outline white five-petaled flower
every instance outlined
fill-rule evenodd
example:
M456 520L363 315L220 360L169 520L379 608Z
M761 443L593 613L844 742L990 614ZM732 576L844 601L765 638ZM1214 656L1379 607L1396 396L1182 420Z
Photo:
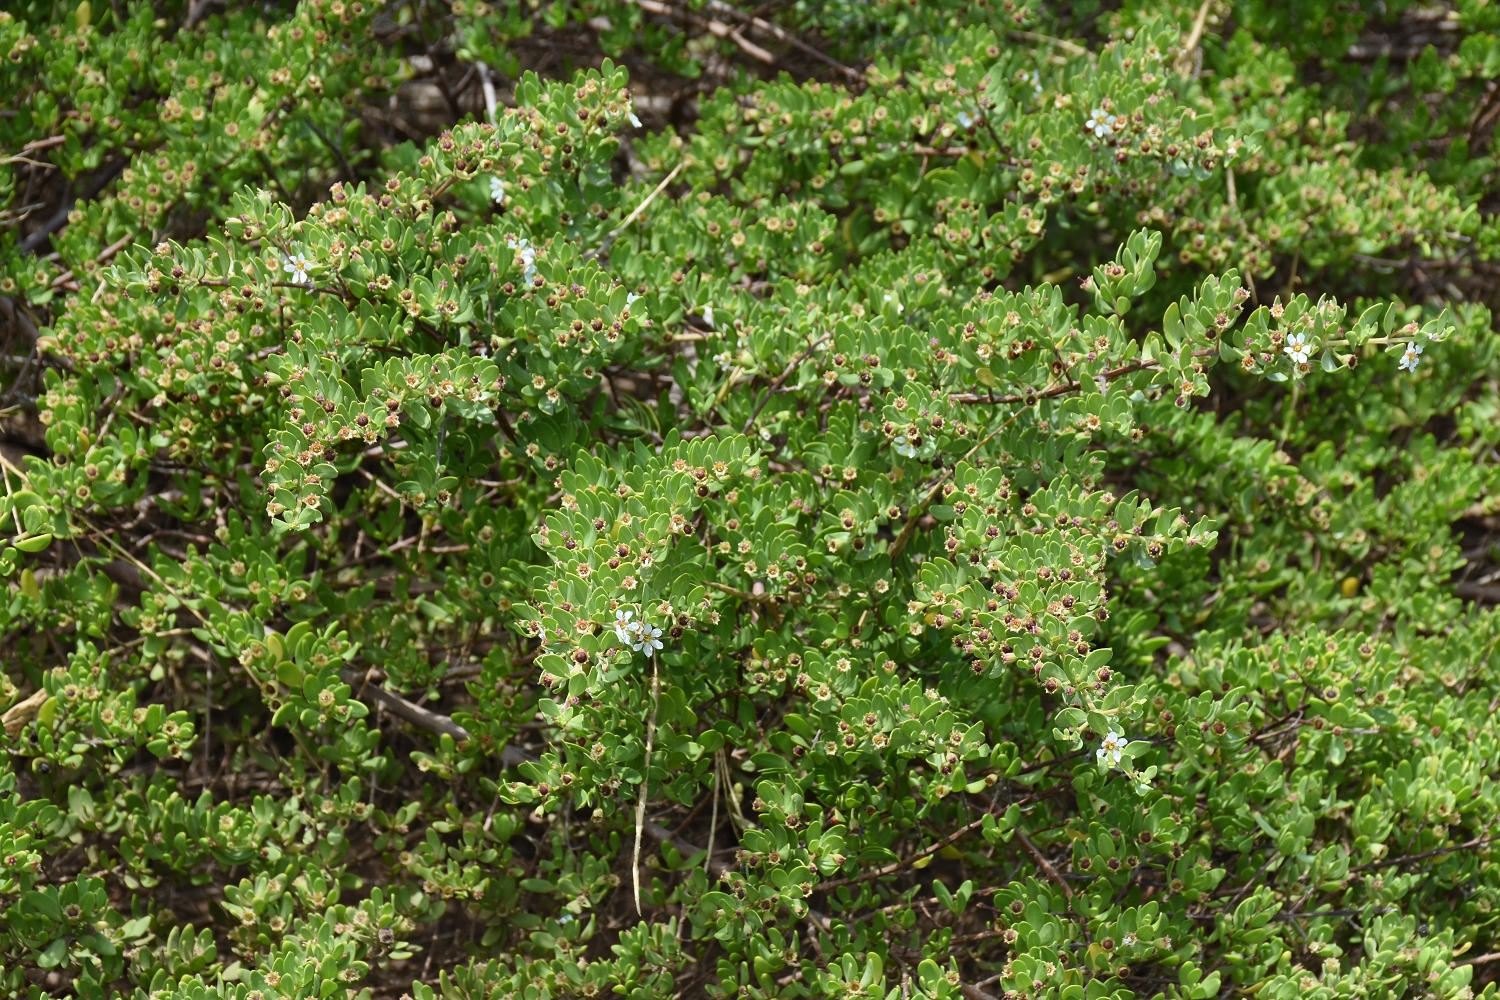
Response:
M503 205L505 198L505 184L499 177L490 177L490 195L494 203L498 205Z
M967 128L974 124L974 119L971 115L964 111L960 111L956 117L959 124L964 127Z
M1127 933L1122 937L1122 942L1125 947L1133 947L1137 942L1137 937L1132 933Z
M623 645L633 645L632 632L639 631L640 623L632 621L634 612L630 610L617 610L616 615L615 630L617 638Z
M664 648L660 639L662 629L642 623L639 632L639 640L631 645L635 651L646 653L647 657L655 655L655 651Z
M1305 335L1298 333L1293 333L1288 336L1284 351L1295 364L1306 364L1309 358L1307 343Z
M518 250L522 260L524 269L524 279L527 284L531 284L536 274L535 262L536 252L530 245L528 240L523 238L518 241L514 236L509 236L506 243L510 248Z
M291 253L286 259L284 266L284 271L291 275L291 281L295 283L310 283L311 279L307 269L313 264L305 255L298 253Z
M1118 765L1122 758L1125 741L1118 733L1111 731L1105 737L1100 747L1096 752L1097 759L1102 763Z
M1097 138L1104 138L1113 134L1113 128L1111 124L1111 117L1101 108L1096 108L1091 113L1091 117L1085 122L1085 127L1093 132Z
M1398 366L1400 369L1414 372L1419 362L1423 349L1420 344L1410 343L1407 346L1404 354Z

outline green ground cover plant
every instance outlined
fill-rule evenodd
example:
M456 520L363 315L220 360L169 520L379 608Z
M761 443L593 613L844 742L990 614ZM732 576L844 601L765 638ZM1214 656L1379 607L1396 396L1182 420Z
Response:
M14 0L0 14L0 996L489 1000L1024 1000L1494 997L1500 959L1500 343L1491 327L1500 255L1494 128L1500 120L1500 5L1487 3L1015 0L299 0Z

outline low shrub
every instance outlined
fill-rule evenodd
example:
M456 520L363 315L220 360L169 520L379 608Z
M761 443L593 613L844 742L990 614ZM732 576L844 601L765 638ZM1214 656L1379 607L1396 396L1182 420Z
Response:
M796 4L310 0L283 5L22 0L0 15L2 396L0 602L0 995L551 1000L562 997L947 999L1491 997L1500 960L1496 798L1500 548L1500 359L1488 309L1500 240L1492 206L1497 17L1489 8L1206 0L1199 6L916 2Z

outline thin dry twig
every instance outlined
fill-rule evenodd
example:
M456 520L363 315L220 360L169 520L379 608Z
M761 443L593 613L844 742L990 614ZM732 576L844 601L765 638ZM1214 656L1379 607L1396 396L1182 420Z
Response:
M0 158L0 165L8 165L16 163L23 163L35 167L46 169L55 169L55 165L47 162L34 160L22 155L13 155L4 158Z
M827 891L843 886L861 883L894 874L958 841L968 834L981 827L985 817L981 817L915 854L861 875L831 881L817 885L817 891Z
M637 806L635 836L633 853L632 874L635 906L637 914L641 915L639 888L639 860L642 834L645 823L645 813L648 796L651 758L655 733L660 690L659 671L656 658L652 656L652 705L648 720L644 754L642 779Z
M207 15L210 5L216 0L192 0L187 17L181 30L190 31Z
M764 19L738 10L722 0L709 0L708 8L718 14L735 18L820 61L844 74L852 80L860 82L865 81L865 74L834 59L819 50Z
M1007 32L1012 39L1050 45L1070 55L1077 57L1088 57L1092 54L1087 48L1070 41L1043 34L1024 30L1013 29Z
M716 19L704 17L691 11L654 0L633 0L645 12L669 17L705 30L717 37L730 39L747 54L760 61L769 65L775 63L776 57L772 53L743 37L739 30L731 27Z
M609 233L599 247L584 254L583 260L591 260L608 252L614 242L645 210L652 202L673 180L686 164L686 159L677 164L657 186L630 214L618 227Z
M1492 952L1459 961L1457 965L1475 965L1486 964L1500 959L1500 952Z
M707 871L713 854L714 843L718 822L718 810L719 800L722 750L715 751L715 766L712 790L712 805L708 844L705 857L705 871Z
M949 466L933 484L921 502L912 508L901 532L888 548L888 558L893 562L899 557L909 543L922 516L938 497L942 487L952 476L960 464L968 461L999 432L1009 426L1019 415L1019 411L996 426L958 461Z
M434 733L451 735L456 741L466 741L472 738L465 729L449 717L415 704L396 693L376 684L368 673L363 675L353 670L343 670L341 678L355 689L355 697L363 700L367 696L380 703L392 714L418 727ZM518 747L508 745L500 752L504 767L513 767L534 759Z
M1192 71L1193 75L1197 76L1196 67L1198 60L1197 53L1201 41L1212 0L1203 0L1196 17L1192 30L1185 42L1177 63L1178 72L1185 75Z
M105 263L126 246L134 239L134 233L131 232L122 237L113 244L101 251L95 259L96 265ZM75 271L70 269L57 276L51 283L51 288L58 288L75 278Z
M1387 868L1471 849L1493 842L1500 838L1481 835L1461 844L1453 845L1420 853L1407 855L1352 867L1348 869L1350 873Z
M833 335L830 332L811 344L788 364L782 372L773 382L754 409L741 432L748 434L756 419L765 406L796 368Z
M1068 900L1072 899L1073 893L1066 881L1030 839L1018 826L1014 831L1017 839L1036 864L1040 867L1049 880L1058 886Z

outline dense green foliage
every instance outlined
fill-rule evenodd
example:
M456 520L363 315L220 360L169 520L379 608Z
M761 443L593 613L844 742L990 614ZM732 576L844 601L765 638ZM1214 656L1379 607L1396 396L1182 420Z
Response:
M306 0L278 3L14 0L0 17L0 724L0 995L545 1000L565 997L940 1000L1491 997L1500 960L1500 615L1500 348L1487 307L1500 266L1493 131L1500 116L1500 4L1230 0L1188 4L858 0L733 6L720 0Z

